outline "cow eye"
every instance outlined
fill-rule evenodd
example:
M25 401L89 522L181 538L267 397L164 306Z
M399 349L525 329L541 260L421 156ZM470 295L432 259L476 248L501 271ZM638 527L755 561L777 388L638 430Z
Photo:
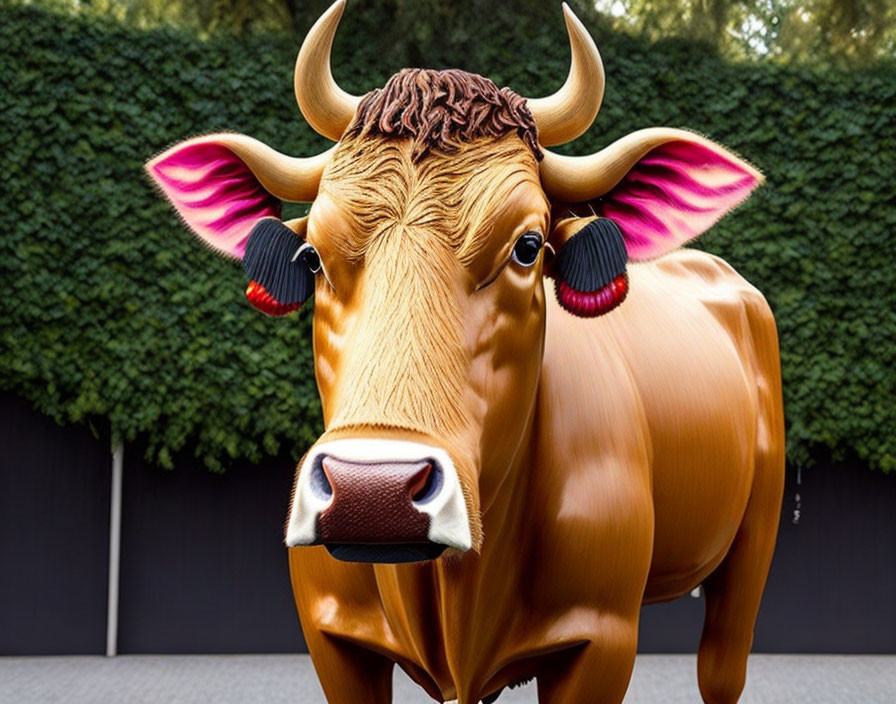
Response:
M523 266L528 267L534 264L542 247L543 243L542 237L538 232L531 231L522 235L517 241L514 246L512 256L513 260Z
M304 243L297 251L293 257L293 261L300 261L304 263L312 273L317 274L321 269L321 261L319 255L314 247L308 243Z

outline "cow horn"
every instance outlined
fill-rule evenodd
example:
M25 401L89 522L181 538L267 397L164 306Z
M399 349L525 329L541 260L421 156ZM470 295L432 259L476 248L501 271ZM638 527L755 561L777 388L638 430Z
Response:
M360 98L343 91L334 80L331 69L330 57L334 36L345 6L345 0L337 0L317 21L306 36L297 58L294 76L294 89L299 108L308 123L320 134L334 141L339 141L355 114Z
M580 203L603 196L619 183L640 159L656 148L669 142L680 140L704 145L710 151L717 152L720 147L694 133L674 128L657 127L639 130L619 139L598 152L583 156L571 156L561 155L545 150L539 168L542 185L548 195L561 201L569 203Z
M224 135L218 141L239 156L253 173L263 188L279 199L291 202L310 202L315 199L323 172L332 158L335 146L317 155L301 158L284 155L256 140L240 135Z
M586 156L566 156L544 150L544 157L540 164L540 173L543 186L546 192L554 197L567 202L582 202L596 198L606 193L619 183L637 161L651 150L675 137L679 131L665 128L650 128L631 133L597 152Z
M591 36L566 3L563 8L571 49L571 62L568 76L563 86L553 95L542 98L526 100L537 125L539 141L543 146L557 145L571 141L586 131L595 119L603 99L605 79L601 57Z

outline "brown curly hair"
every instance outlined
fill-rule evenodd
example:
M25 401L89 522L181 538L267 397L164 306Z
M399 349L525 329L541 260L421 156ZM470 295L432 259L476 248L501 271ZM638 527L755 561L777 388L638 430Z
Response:
M417 164L432 149L447 153L456 152L461 144L483 137L494 137L515 131L540 161L542 154L538 142L535 122L524 98L508 88L499 89L490 79L460 70L404 69L391 77L384 87L370 92L362 99L353 122L345 135L350 137L379 136L396 138L411 137L414 141L412 160Z

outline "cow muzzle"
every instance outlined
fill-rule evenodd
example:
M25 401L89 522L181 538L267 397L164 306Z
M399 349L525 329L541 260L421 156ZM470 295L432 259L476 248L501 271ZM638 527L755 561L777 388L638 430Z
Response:
M410 562L435 559L448 547L463 551L471 549L472 540L466 505L454 464L445 450L415 442L360 438L328 441L313 447L300 466L286 532L286 546L324 545L334 557L343 561L386 563Z

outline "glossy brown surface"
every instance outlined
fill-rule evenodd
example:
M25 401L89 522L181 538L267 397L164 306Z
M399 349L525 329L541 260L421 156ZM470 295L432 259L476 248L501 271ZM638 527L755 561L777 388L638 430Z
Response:
M455 458L479 539L475 550L413 565L362 565L337 562L321 547L292 548L290 562L295 596L309 648L330 702L390 702L390 667L397 662L436 699L470 703L524 678L536 677L543 702L619 702L625 693L636 649L640 604L679 596L703 582L709 610L700 655L700 687L707 702L735 702L741 690L753 627L774 543L783 476L783 427L775 325L763 297L717 257L686 249L629 268L631 292L620 308L603 317L587 320L568 315L544 289L541 259L528 269L507 258L518 234L548 225L548 206L536 181L536 163L521 141L508 137L495 143L474 143L459 156L430 158L414 171L407 142L384 142L376 152L385 163L402 164L375 192L358 186L366 175L350 145L340 145L310 214L307 237L321 254L327 276L318 282L315 305L315 357L327 428L321 442L346 437L407 439L443 447ZM479 176L451 177L485 150L498 179L484 176L476 203L490 215L488 228L469 227L475 214L443 210L455 189L474 193ZM439 197L415 201L412 187Z
M597 48L567 7L565 11L573 56L567 83L554 95L534 102L463 72L404 72L362 102L335 85L328 60L343 1L338 0L310 31L297 63L295 94L311 125L340 143L314 160L292 160L241 136L216 135L173 148L161 157L176 173L159 173L163 189L198 235L237 257L244 228L270 212L256 203L233 202L232 176L266 207L268 193L314 197L307 220L287 224L317 251L322 266L315 282L314 357L326 431L300 465L287 527L292 582L304 634L328 700L339 704L391 702L391 671L396 662L437 700L472 704L522 680L537 677L540 702L553 704L621 703L634 664L640 604L677 597L702 583L708 609L697 663L701 693L705 702L734 703L742 690L753 628L774 546L783 484L784 438L777 337L773 317L763 297L720 259L677 247L702 233L762 181L759 172L705 137L666 128L641 130L588 157L559 156L536 147L534 125L541 145L562 143L585 130L603 98L603 72ZM563 310L544 285L546 259L598 215L618 224L629 260L626 299L600 317L578 318ZM204 209L208 161L233 165L215 185L212 213ZM445 478L438 510L424 501L428 467ZM353 559L397 560L441 554L440 558L414 564L350 564L333 558L328 551ZM521 259L515 245L533 239L551 245ZM582 315L598 315L610 306L568 306Z
M617 309L599 318L579 319L562 310L543 284L544 254L529 268L512 259L514 244L523 233L539 232L556 250L591 218L563 220L553 229L551 211L566 215L569 202L594 200L616 186L642 158L673 142L702 154L720 169L693 173L693 200L684 203L676 241L646 238L637 258L652 258L697 235L762 181L757 171L706 139L674 129L643 130L589 157L562 157L546 152L542 164L515 133L451 138L454 123L433 109L439 90L412 83L404 100L381 106L381 118L415 106L396 134L345 133L323 175L305 234L324 261L315 296L314 345L317 377L327 430L320 441L403 440L443 449L451 456L463 492L473 549L417 564L352 564L336 561L322 546L290 549L291 576L299 615L324 690L330 702L391 702L391 671L396 662L437 700L472 704L522 680L537 677L541 703L622 702L636 652L640 604L674 598L703 583L708 609L697 669L704 702L735 703L742 690L754 623L774 545L783 480L784 440L775 322L762 296L718 258L685 250L629 267L629 295ZM583 85L604 85L597 49L567 10L574 56L569 79L556 103L597 109ZM582 127L530 100L544 144L560 143ZM430 118L433 114L450 140L416 159L414 145ZM730 191L731 172L748 184L739 194ZM714 215L688 218L716 198Z

